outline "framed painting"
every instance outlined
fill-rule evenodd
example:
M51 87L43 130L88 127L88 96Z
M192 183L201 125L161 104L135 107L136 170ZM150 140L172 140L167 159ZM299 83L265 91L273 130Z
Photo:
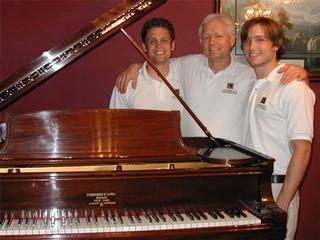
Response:
M239 35L241 27L245 19L246 10L255 4L259 4L260 7L271 9L273 19L280 23L284 31L286 39L286 45L283 59L296 60L304 60L304 66L308 71L310 80L320 80L320 0L305 0L295 1L289 4L284 4L284 0L232 0L215 0L214 6L216 11L230 16L235 20L238 38L235 48L235 55L243 55L240 46L240 40Z

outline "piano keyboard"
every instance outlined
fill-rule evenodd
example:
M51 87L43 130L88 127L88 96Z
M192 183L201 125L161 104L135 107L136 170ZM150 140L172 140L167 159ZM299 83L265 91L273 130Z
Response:
M112 208L108 208L99 210L52 209L33 211L6 211L1 213L0 218L0 236L21 235L64 234L86 233L109 232L124 232L166 230L181 229L203 228L260 224L261 220L245 209L230 209L226 210L218 209L203 209L184 207L152 208L144 207L142 208L131 208L119 210Z

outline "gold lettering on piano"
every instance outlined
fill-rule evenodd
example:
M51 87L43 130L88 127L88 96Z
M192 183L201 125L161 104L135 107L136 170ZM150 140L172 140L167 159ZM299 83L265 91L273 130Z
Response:
M95 205L95 206L99 205L100 206L108 205L112 205L116 204L115 197L116 199L116 192L101 192L103 193L98 192L100 193L86 193L86 197L87 197L89 201L88 204L91 206Z

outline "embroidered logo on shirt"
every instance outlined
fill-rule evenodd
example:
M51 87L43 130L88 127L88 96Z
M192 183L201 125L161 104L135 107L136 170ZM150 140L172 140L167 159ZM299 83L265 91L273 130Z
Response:
M260 101L256 106L258 108L264 111L266 111L267 107L266 105L267 97L262 97Z
M234 90L234 83L230 82L227 82L226 88L222 90L223 93L236 94L237 92L238 91Z

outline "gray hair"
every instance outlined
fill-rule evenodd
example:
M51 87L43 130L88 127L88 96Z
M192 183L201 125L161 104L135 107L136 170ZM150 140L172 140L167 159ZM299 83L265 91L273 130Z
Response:
M227 31L230 36L234 36L235 34L235 22L228 16L222 14L214 13L215 14L210 14L205 17L200 24L199 29L198 27L198 32L200 39L201 39L204 27L207 23L215 19L220 21L224 23L227 27Z

